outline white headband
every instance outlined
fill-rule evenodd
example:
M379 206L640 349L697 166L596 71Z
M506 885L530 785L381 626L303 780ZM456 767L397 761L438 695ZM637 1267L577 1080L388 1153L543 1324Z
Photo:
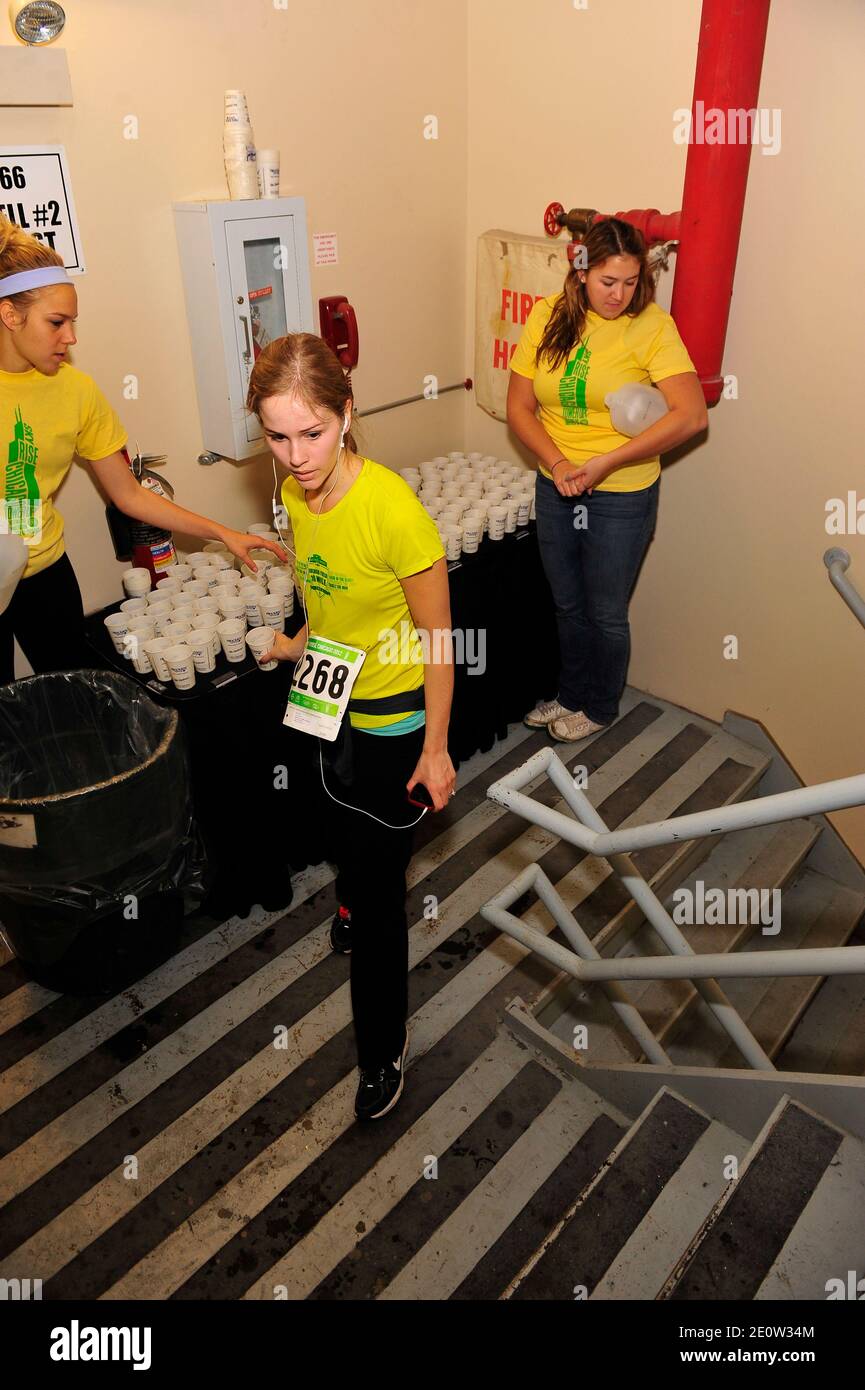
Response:
M5 298L24 291L62 283L72 283L64 267L58 265L54 265L17 273L0 279L0 298Z

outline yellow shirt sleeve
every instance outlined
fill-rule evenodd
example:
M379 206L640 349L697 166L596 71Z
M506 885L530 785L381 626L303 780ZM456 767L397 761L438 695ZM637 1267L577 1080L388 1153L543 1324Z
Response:
M436 525L409 487L401 479L389 491L388 506L380 523L380 531L384 559L399 580L425 570L445 554Z
M88 388L82 401L81 421L76 441L76 454L88 461L98 461L108 457L126 444L128 436L118 416L93 380L88 377Z
M642 364L654 384L674 375L696 371L682 340L675 323L669 314L664 314L658 329L648 344Z
M537 371L536 355L543 331L551 313L551 304L546 300L539 300L530 312L519 341L510 361L510 369L529 379L534 379Z

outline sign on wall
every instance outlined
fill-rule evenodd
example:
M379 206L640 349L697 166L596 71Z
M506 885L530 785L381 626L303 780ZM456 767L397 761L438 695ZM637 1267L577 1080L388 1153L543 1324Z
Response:
M85 267L64 146L0 146L0 212L29 234L44 242L62 256L65 267L70 274L82 274Z
M569 268L566 239L557 242L550 238L522 235L500 230L491 230L478 237L474 378L476 403L497 419L505 419L510 361L535 300L561 291Z

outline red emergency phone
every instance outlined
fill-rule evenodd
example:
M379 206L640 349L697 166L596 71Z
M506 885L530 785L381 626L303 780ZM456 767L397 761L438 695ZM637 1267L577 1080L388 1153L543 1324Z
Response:
M354 309L343 294L319 299L319 307L321 336L332 349L343 367L349 371L357 366L359 358L359 341L357 321Z

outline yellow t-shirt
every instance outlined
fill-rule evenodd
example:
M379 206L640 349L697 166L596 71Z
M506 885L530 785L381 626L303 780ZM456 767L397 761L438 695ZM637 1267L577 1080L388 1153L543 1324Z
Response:
M400 580L424 570L445 555L437 528L405 481L398 474L364 457L360 474L334 508L316 516L317 502L308 506L303 488L290 476L283 481L282 497L295 537L297 589L304 592L311 633L365 649L367 655L352 691L352 698L373 699L418 689L424 680L423 655ZM407 720L406 714L375 716L349 713L353 728L376 729Z
M563 456L578 465L599 454L606 454L628 442L628 437L613 429L610 413L604 402L606 395L629 383L655 384L671 376L695 371L672 317L653 302L634 318L624 314L610 321L589 309L583 331L583 340L553 372L546 356L536 364L536 350L559 294L538 301L532 309L510 364L512 370L532 381L540 409L538 419ZM640 491L650 486L660 474L660 458L656 456L616 468L595 490L615 492ZM552 474L541 464L541 472L549 478Z
M24 578L41 571L61 557L65 550L63 519L54 507L53 497L68 472L75 454L92 462L108 457L126 444L127 436L119 419L90 376L64 362L55 376L48 376L33 368L18 374L0 370L0 518L7 529L21 534L30 549Z

